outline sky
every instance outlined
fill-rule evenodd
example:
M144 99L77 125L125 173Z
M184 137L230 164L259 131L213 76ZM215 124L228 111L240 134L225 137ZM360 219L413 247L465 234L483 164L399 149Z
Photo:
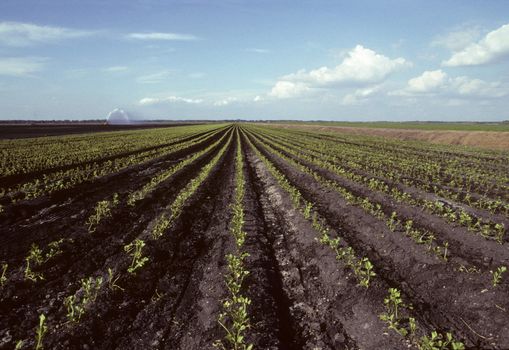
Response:
M267 0L0 0L0 119L88 119L105 118L114 108L122 108L134 119L284 119L362 121L390 120L481 121L509 120L509 1L481 0L360 0L352 1L312 0L306 1Z

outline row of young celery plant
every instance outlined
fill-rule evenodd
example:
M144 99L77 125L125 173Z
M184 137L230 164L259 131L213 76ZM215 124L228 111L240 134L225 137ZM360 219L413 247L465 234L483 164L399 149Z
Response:
M247 252L243 251L243 248L246 237L246 233L243 229L244 223L244 215L243 202L245 194L244 161L240 136L238 127L236 129L235 184L234 200L231 206L232 216L230 224L230 232L235 240L235 251L225 256L227 263L228 272L225 276L225 283L229 293L226 299L222 301L222 310L219 315L218 322L225 332L224 338L214 342L214 347L225 350L229 349L242 350L251 350L254 346L246 341L246 332L250 326L248 314L248 307L252 301L242 293L243 281L249 273L245 266L245 259L249 256Z
M250 148L265 165L270 173L280 186L291 198L294 208L300 212L307 221L311 223L312 227L316 230L319 235L317 239L319 242L328 246L335 252L337 260L344 262L345 266L351 269L356 277L360 286L368 288L373 277L376 276L373 265L367 257L358 258L356 253L353 248L349 246L338 237L332 238L330 232L332 231L325 221L313 207L313 203L306 200L301 194L298 189L291 184L283 173L277 169L275 165L266 157L260 151L256 145L251 141L249 137L245 137Z
M262 143L264 148L271 154L279 157L296 169L302 172L310 175L318 182L324 186L331 189L339 194L350 204L363 209L366 213L375 217L382 221L392 232L401 231L412 239L418 244L422 244L426 246L428 251L440 258L446 261L448 252L448 242L439 243L433 233L414 227L412 221L401 222L397 217L397 213L394 213L389 216L385 214L380 203L373 202L368 198L355 195L346 188L333 181L327 179L308 167L289 157L265 143ZM259 141L259 135L248 132L250 136Z
M85 182L120 171L130 166L145 163L157 158L169 155L180 150L205 141L222 131L217 130L209 134L178 144L174 144L158 149L143 152L103 162L91 163L73 168L45 174L40 178L17 185L12 188L0 190L5 192L0 193L0 199L4 195L12 194L11 202L14 202L21 199L32 199L44 195L50 194L59 190L68 189Z
M464 186L458 181L451 188L451 183L439 179L436 173L440 174L441 167L429 160L423 161L422 159L405 156L403 152L385 152L382 147L378 149L364 149L360 143L351 144L332 139L321 139L311 133L302 133L296 134L286 130L279 130L271 128L264 128L263 131L285 138L287 142L291 142L300 147L304 144L311 144L314 150L322 152L329 150L336 160L341 164L351 169L374 173L378 176L390 179L397 182L422 189L428 192L433 192L443 197L464 203L468 205L494 212L502 212L509 213L509 205L498 198L491 199L483 194L474 193L470 187L471 183ZM476 171L476 176L488 177L486 168ZM498 180L508 176L500 172L492 172ZM431 169L432 175L426 172ZM460 174L465 173L464 168Z
M341 177L346 178L352 181L366 186L373 191L381 192L388 195L397 202L407 204L429 212L431 214L437 215L445 219L452 224L458 224L466 228L470 231L475 232L487 239L495 239L498 243L503 244L506 231L504 224L488 219L479 217L461 207L453 207L437 200L433 201L428 199L406 193L391 183L375 177L362 175L352 171L339 164L328 160L331 155L329 151L321 152L313 151L309 145L305 148L290 145L273 137L258 132L258 135L268 144L275 148L283 151L300 161L305 161L327 170Z
M418 159L423 163L434 164L432 169L439 170L436 175L443 176L449 175L454 176L460 179L469 178L473 180L479 177L501 184L506 184L509 180L507 174L509 170L509 158L506 153L498 151L493 151L486 154L478 150L472 151L467 154L461 151L450 149L454 146L434 145L428 142L405 141L397 140L383 139L371 136L349 135L333 133L319 133L311 131L305 132L302 131L296 132L292 129L289 133L310 138L351 145L370 153L375 152L381 152L386 154L399 156L410 159ZM488 174L481 174L487 170L489 170Z
M174 201L170 206L168 212L163 212L156 220L150 235L155 239L161 237L164 233L174 222L178 218L182 212L183 208L189 199L207 178L210 173L229 147L232 141L233 133L230 131L228 139L223 147L219 151L217 155L206 165L202 169L198 175L187 183L185 187L179 192Z
M140 151L149 147L162 147L190 136L212 131L226 126L222 125L201 125L167 128L159 128L131 131L121 131L101 133L95 133L80 135L67 135L50 137L9 140L0 140L0 178L11 175L21 176L27 174L40 171L46 171L57 167L70 166L95 161L124 153Z
M401 157L395 161L395 155L389 154L384 154L380 151L374 150L367 152L363 151L360 147L346 145L335 142L329 142L322 140L313 140L312 137L301 135L297 138L292 134L267 128L262 130L266 133L270 132L271 135L282 139L286 143L291 144L297 147L308 147L320 153L329 153L330 159L351 171L360 171L376 175L394 182L400 183L442 196L457 202L461 202L470 206L496 213L500 212L506 215L509 213L509 204L505 203L499 198L493 199L471 192L468 188L464 188L457 184L454 188L442 185L435 179L432 183L429 178L419 179L420 175L416 173L416 168L426 166L424 165L412 165L415 160ZM480 171L479 174L483 174L487 171ZM420 163L426 164L425 160Z
M187 167L222 143L227 135L227 131L219 140L218 140L209 146L197 152L191 154L184 159L166 169L162 170L157 173L145 184L140 188L131 192L127 197L126 201L129 206L134 207L139 201L144 199L149 194L155 190L158 186L179 171ZM92 213L87 219L85 223L90 233L94 232L102 220L112 216L112 210L117 207L120 203L118 198L118 194L114 194L110 199L105 199L97 202Z
M464 350L465 346L463 342L456 340L451 332L442 333L436 330L431 331L430 335L425 334L419 337L419 329L415 317L412 317L409 312L413 309L412 305L404 302L400 291L396 288L389 288L387 297L383 299L385 311L378 317L387 324L388 329L396 332L403 337L405 337L409 342L420 350Z
M114 267L108 267L104 273L95 274L98 277L89 277L81 280L76 291L64 299L64 307L67 313L67 319L70 324L77 324L90 308L93 304L101 291L105 286L112 290L124 290L118 283L121 275L121 271ZM224 154L230 145L232 140L232 133L230 130L228 140L209 163L203 167L198 175L190 181L179 193L176 199L170 206L170 221L166 221L167 217L165 213L157 218L157 224L158 228L152 231L152 238L156 239L160 238L166 229L179 217L186 202L196 191L205 180ZM130 274L134 274L148 263L150 258L144 255L143 249L146 245L146 241L140 238L136 238L131 242L123 247L129 261L127 271ZM43 341L42 336L49 331L48 327L45 323L47 318L43 313L42 318L44 318L42 324L44 331L41 337L37 339L37 344L41 343L39 349L43 348ZM24 343L30 340L19 340L20 350ZM169 224L163 229L164 222Z
M354 172L358 171L375 174L376 176L387 179L396 183L403 183L409 186L422 189L427 192L433 192L457 202L461 202L470 206L489 211L493 214L500 212L507 215L509 212L509 204L505 203L500 199L493 200L473 193L465 193L468 189L444 187L435 180L433 183L421 181L413 177L408 177L408 168L403 171L396 170L407 162L415 162L415 160L401 158L394 162L389 161L392 155L382 154L378 151L365 153L360 151L358 147L349 148L339 143L320 141L315 141L310 138L300 135L299 139L282 132L277 132L273 129L269 130L266 129L262 131L269 132L273 136L283 139L285 143L289 143L296 147L306 147L325 155L327 154L330 160ZM485 177L486 169L477 172ZM416 167L410 164L410 171ZM421 163L425 164L428 162L420 159Z
M308 133L303 133L296 135L292 132L285 130L276 130L272 128L263 128L266 133L269 129L273 135L277 133L279 137L283 137L297 146L304 144L313 144L312 148L318 151L330 150L338 162L351 168L373 173L379 176L422 189L428 192L433 192L444 197L486 210L509 213L509 205L500 198L491 199L485 194L474 193L475 183L471 181L462 185L462 178L466 170L462 168L460 173L456 179L440 179L443 167L429 160L423 161L422 159L405 156L403 152L386 152L381 149L363 149L357 142L353 145L332 140L313 139L318 136ZM477 177L482 177L482 182L490 182L484 169L474 171ZM494 172L495 178L499 180L504 178L503 174Z

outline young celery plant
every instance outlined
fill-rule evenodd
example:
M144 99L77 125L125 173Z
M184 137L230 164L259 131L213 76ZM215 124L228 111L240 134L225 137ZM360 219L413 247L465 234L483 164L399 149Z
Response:
M44 314L40 314L39 319L39 324L37 328L36 329L36 343L35 350L42 350L43 348L43 339L48 329L45 323L46 319L45 315Z
M148 257L142 257L142 248L146 245L144 241L140 239L135 239L134 241L124 247L125 252L130 254L132 258L130 266L128 269L128 273L134 274L137 269L142 268L149 259Z
M505 266L500 266L494 271L490 271L490 272L492 275L492 285L495 287L499 285L502 279L502 274L506 272L507 271L507 267Z
M7 281L6 273L8 266L8 264L7 263L3 263L1 266L0 283L0 287L3 287L4 285Z

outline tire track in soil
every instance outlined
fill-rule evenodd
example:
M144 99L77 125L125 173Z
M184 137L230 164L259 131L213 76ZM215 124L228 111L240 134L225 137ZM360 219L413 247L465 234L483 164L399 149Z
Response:
M171 202L181 189L206 163L212 159L217 149L182 170L163 183L147 198L143 200L134 208L123 206L116 211L111 219L105 220L93 235L85 231L80 233L81 224L76 235L79 239L72 243L67 243L62 246L63 253L44 265L44 272L46 280L35 283L23 281L22 272L18 272L18 278L4 286L0 303L0 312L3 316L0 322L0 334L11 325L10 332L22 339L25 332L36 324L39 310L52 314L58 311L63 302L64 297L73 293L80 278L89 276L101 270L106 262L121 251L124 244L129 242L145 229L151 220L164 208L164 204ZM120 216L128 212L128 218Z
M338 194L320 185L309 175L298 171L281 159L261 147L262 154L271 160L306 199L314 203L318 210L333 227L341 228L345 233L344 238L358 253L367 256L375 265L377 274L389 284L402 290L414 307L415 315L428 325L428 329L451 330L459 337L467 341L465 345L489 349L509 349L509 316L494 305L498 305L503 309L509 309L508 288L504 285L495 289L490 287L490 276L477 275L459 273L446 263L432 261L415 248L414 242L398 233L389 232L384 223L365 213L360 208L352 207Z
M133 166L114 174L105 176L93 181L48 197L24 202L4 216L8 216L0 225L0 230L3 243L0 249L0 261L6 261L11 266L22 262L32 243L36 243L42 248L52 241L68 237L67 233L74 231L86 232L84 222L99 200L110 197L115 193L126 194L129 190L138 188L149 181L153 174L179 161L189 155L208 146L219 139L227 130L214 136L209 140L179 151L171 155L155 159L147 163Z
M380 321L378 315L384 311L382 306L387 287L383 282L372 282L368 291L359 285L353 273L340 265L331 249L316 241L317 234L308 221L294 209L289 196L281 190L277 183L268 172L262 162L252 154L251 159L258 182L262 188L264 208L272 219L272 225L280 228L279 237L275 244L279 261L286 284L286 290L292 302L291 313L301 328L301 336L307 343L302 347L312 349L316 346L320 348L365 349L405 349L409 346L403 339L394 333L388 334L384 323ZM290 265L295 265L296 272L293 285L288 283L288 277L291 273ZM303 306L302 298L309 303L307 307Z
M248 312L251 326L246 335L249 342L255 344L256 349L303 349L303 343L290 312L290 301L283 288L283 282L274 246L277 235L281 236L279 227L275 221L276 217L267 212L270 208L266 198L263 194L262 184L257 177L252 164L252 155L247 153L247 145L244 141L243 145L245 164L244 169L245 177L244 216L244 230L246 234L246 240L244 244L244 251L250 255L246 260L246 269L250 272L245 281L245 295L252 300Z

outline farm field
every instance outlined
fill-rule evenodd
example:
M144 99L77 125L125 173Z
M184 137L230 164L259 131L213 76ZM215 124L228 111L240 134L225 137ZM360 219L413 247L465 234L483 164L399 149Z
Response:
M236 124L210 124L7 140L0 140L0 349L490 349L509 349L509 152L399 140L320 130L240 123Z
M52 122L31 124L17 123L0 123L0 139L11 139L66 135L73 134L79 134L97 132L126 131L141 129L146 129L162 127L172 127L176 126L193 125L191 123L143 124L117 125L109 125L105 122L101 123L64 123Z

